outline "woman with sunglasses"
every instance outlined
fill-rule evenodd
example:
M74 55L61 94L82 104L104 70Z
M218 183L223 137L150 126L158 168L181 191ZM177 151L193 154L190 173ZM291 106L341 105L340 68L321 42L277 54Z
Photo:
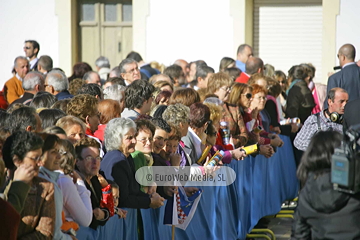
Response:
M13 172L18 168L25 167L33 168L28 172L34 176L31 181L27 182L17 181L16 176L11 175L12 179L7 186L4 192L5 200L12 202L15 199L17 203L15 207L20 214L21 219L17 234L18 239L54 239L55 213L54 184L45 179L38 177L39 168L41 161L43 141L39 136L31 132L23 131L17 131L7 138L3 147L3 158L6 168Z
M75 237L69 234L62 232L61 228L63 221L62 222L63 200L63 196L62 192L57 183L60 173L55 171L60 169L61 157L63 153L60 146L60 139L55 135L43 133L41 135L44 141L44 144L42 148L42 158L41 162L42 166L40 167L39 176L45 179L54 184L55 208L56 216L55 220L54 239L75 239Z

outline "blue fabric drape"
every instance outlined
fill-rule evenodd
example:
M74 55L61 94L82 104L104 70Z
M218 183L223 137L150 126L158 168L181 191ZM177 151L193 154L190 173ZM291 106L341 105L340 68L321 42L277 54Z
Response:
M274 156L268 159L259 155L255 157L248 156L244 161L233 161L228 165L235 170L237 178L232 185L225 187L202 187L203 194L195 214L186 231L180 229L176 229L175 240L206 239L245 239L246 235L257 223L260 218L268 215L275 214L280 211L282 202L288 199L292 199L297 196L298 186L298 182L296 178L296 169L294 157L289 137L280 136L284 142L284 146L278 149ZM137 231L136 210L127 209L129 211L127 220L114 218L110 219L107 224L99 229L95 239L137 239ZM144 227L145 240L166 240L171 239L171 226L163 225L164 207L157 209L141 209L141 215Z

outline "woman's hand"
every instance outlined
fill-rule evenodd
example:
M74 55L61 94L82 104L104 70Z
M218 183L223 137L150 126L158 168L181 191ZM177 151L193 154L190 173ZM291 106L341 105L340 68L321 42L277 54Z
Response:
M106 187L108 184L108 183L104 177L100 174L97 175L97 176L102 188Z
M265 156L266 158L270 158L274 153L274 152L273 148L269 145L260 145L260 154Z
M277 135L273 135L275 136L271 139L270 144L271 146L278 147L282 147L283 143L283 142Z
M242 147L232 150L231 149L232 158L234 159L241 160L245 160L243 159L247 156L245 152L241 150L243 147L242 145Z
M159 194L155 193L152 194L150 199L151 199L150 207L154 209L158 208L164 205L164 198L162 198Z
M298 132L299 128L299 125L296 123L291 123L291 132L294 133Z
M170 160L171 166L178 166L176 167L180 166L181 156L179 153L173 153L171 154L170 155Z
M125 219L127 215L127 211L120 208L117 209L117 214L119 217L120 218L124 218Z
M14 173L14 181L21 181L27 184L29 184L32 180L36 173L36 172L33 166L25 164L23 164L19 166Z
M97 220L101 220L105 218L105 214L104 211L99 208L95 208L93 211L93 213L95 217Z

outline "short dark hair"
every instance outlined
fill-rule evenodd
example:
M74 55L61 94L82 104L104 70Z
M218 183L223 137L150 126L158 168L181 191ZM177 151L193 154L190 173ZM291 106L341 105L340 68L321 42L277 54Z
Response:
M328 91L328 97L327 95L328 99L330 99L333 103L335 99L335 97L336 91L340 91L341 92L347 93L348 92L344 89L337 87L330 89L329 93Z
M158 128L163 130L167 132L168 133L172 132L171 131L171 127L170 126L164 119L160 118L153 118L150 120L156 127L157 128Z
M10 136L5 140L2 151L3 155L3 159L5 163L6 168L12 170L16 169L12 158L16 155L19 161L23 161L24 158L27 153L34 150L41 149L43 145L43 141L40 136L34 133L25 131L26 130L19 130L21 131L16 131Z
M66 113L59 109L43 109L39 114L39 116L42 122L42 128L45 129L49 127L51 127L55 125L58 119L62 118L62 117L66 116Z
M51 57L47 55L44 55L40 57L38 61L38 65L39 65L45 70L48 72L50 72L52 70L53 66L53 61Z
M31 43L34 49L38 49L38 53L37 51L36 56L38 54L40 50L40 46L38 42L34 40L26 40L25 43Z
M128 58L135 60L137 62L139 62L143 60L140 54L134 51L132 51L125 57Z
M125 91L125 103L127 108L132 109L137 108L141 108L144 102L145 101L152 97L152 93L155 91L155 87L147 81L145 80L136 80L129 85L128 86Z
M37 134L43 139L44 143L42 149L43 153L52 149L53 147L54 149L55 144L60 142L60 138L56 135L54 134L50 134L42 132L43 133Z
M175 83L175 79L181 78L180 77L183 73L183 71L181 67L178 65L174 64L169 66L164 70L164 74L168 75L170 78L173 84Z
M65 99L59 100L58 101L54 103L51 107L53 109L59 109L66 113L67 111L67 104L72 100L69 98Z
M7 127L9 123L8 124L8 120L10 117L10 113L9 113L5 111L0 111L0 127Z
M79 90L78 89L77 94L87 94L91 95L95 97L97 96L101 97L101 89L99 85L92 83L88 83L90 84L85 84L81 86Z
M156 128L155 126L150 120L142 118L143 119L137 119L134 121L136 124L136 131L137 129L136 137L139 134L140 130L149 129L152 134L152 136L154 136Z
M202 103L195 103L190 106L190 115L189 113L190 127L192 127L199 128L204 126L204 124L210 120L210 108Z
M31 107L22 107L18 109L17 109L11 113L10 117L8 121L8 122L10 126L10 131L13 132L21 130L25 130L30 125L32 129L36 129L36 125L37 123L35 115L37 114L35 108Z
M214 69L208 66L204 65L201 65L196 68L196 79L197 81L199 77L200 77L204 79L206 78L209 73L213 73L215 72Z
M122 78L118 77L111 77L113 78L108 78L105 82L105 84L109 82L113 84L117 84L119 85L126 86L125 82Z
M57 100L56 96L55 96L50 93L43 91L39 91L41 92L37 92L34 97L30 104L30 107L34 107L35 109L42 108L50 108Z
M76 158L83 160L82 159L81 154L83 150L84 149L89 147L93 147L100 148L100 144L94 139L89 137L86 137L82 139L75 143L74 147L75 147Z

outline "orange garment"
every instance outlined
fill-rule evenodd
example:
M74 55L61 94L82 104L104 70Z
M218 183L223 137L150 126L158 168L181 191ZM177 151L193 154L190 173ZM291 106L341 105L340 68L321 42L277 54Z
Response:
M13 101L14 101L19 98L24 94L24 90L22 86L22 81L17 78L15 74L13 77L6 82L4 86L4 90L3 90L5 98L10 105Z
M62 219L63 223L61 227L62 230L66 232L67 231L71 229L75 230L76 232L79 228L79 226L76 222L72 221L67 221L65 217L64 211L62 211Z

